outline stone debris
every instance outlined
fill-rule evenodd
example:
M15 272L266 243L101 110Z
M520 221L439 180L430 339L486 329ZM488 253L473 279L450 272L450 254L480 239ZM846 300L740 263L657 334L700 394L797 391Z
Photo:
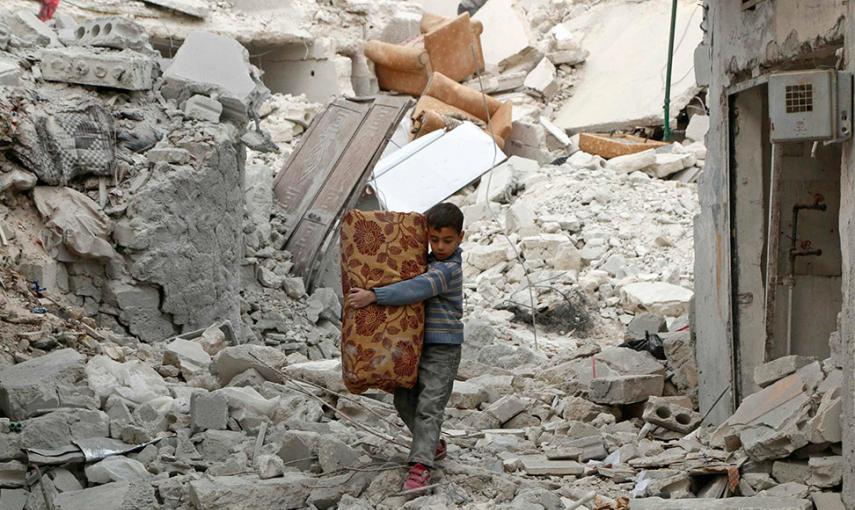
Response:
M373 38L400 44L420 35L422 2L296 2L284 17L279 6L253 0L213 3L184 0L150 0L107 16L75 6L51 25L14 13L7 40L0 36L0 80L11 92L0 99L0 124L13 111L22 113L14 140L1 133L0 204L4 248L12 251L0 267L4 291L0 353L0 507L48 499L55 509L112 508L574 508L649 508L805 508L835 505L842 477L841 373L809 359L776 360L757 369L761 392L748 398L730 420L716 429L696 412L698 373L689 318L693 281L692 224L699 207L693 182L706 160L704 116L692 114L685 142L609 159L581 151L556 116L603 57L575 25L601 8L564 2L497 0L465 3L483 27L481 41L488 69L465 83L514 105L507 160L448 199L466 211L464 254L466 343L443 427L450 458L436 464L437 489L408 504L400 493L405 449L409 437L388 394L347 395L342 382L339 343L342 308L334 269L318 289L291 273L298 261L283 248L294 224L271 194L274 178L308 129L330 90L375 94L376 80L361 53L362 41ZM111 439L127 446L121 453L86 459L86 441ZM662 339L662 351L615 347L625 339ZM403 123L395 140L406 144L409 127ZM449 2L443 14L454 17L458 2Z

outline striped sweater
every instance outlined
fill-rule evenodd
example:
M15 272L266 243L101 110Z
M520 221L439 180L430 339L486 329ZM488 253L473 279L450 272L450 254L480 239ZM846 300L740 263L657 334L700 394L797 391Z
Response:
M386 286L373 289L380 305L401 306L426 301L426 317L424 343L429 344L446 344L459 345L463 343L463 325L461 320L463 312L463 295L462 252L459 247L448 259L441 261L436 260L431 253L429 257L429 267L427 272L411 279Z

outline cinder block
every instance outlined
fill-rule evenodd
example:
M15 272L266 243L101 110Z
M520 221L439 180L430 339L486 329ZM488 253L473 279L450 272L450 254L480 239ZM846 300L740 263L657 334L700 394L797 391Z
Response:
M225 430L227 427L228 415L228 405L226 397L221 394L212 394L204 392L193 393L191 397L190 416L191 414L191 427L194 433L207 430Z
M121 52L89 50L81 48L42 49L41 56L41 69L43 78L48 81L53 81L137 91L151 89L156 63L151 57L129 50L125 50Z
M106 17L87 20L71 30L63 31L60 38L67 46L84 46L105 47L119 49L129 49L140 50L148 45L148 36L143 27L135 22L128 19L117 17Z
M700 414L692 410L658 398L650 398L645 407L643 418L646 422L675 431L683 433L689 433L700 425L702 417Z

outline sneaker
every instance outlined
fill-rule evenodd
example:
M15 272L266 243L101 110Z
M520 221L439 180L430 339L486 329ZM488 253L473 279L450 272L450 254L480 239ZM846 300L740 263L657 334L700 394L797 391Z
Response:
M444 459L447 455L447 444L444 439L440 439L435 451L435 460L440 460Z
M428 468L422 464L418 463L411 466L408 476L404 483L403 488L404 491L414 491L426 488L430 482L430 472Z

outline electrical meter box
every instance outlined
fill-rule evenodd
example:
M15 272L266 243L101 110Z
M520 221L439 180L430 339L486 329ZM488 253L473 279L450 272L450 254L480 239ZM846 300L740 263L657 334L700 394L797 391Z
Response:
M852 129L852 74L833 70L823 69L772 74L769 78L769 111L771 123L771 142L826 141L838 141L850 138Z

